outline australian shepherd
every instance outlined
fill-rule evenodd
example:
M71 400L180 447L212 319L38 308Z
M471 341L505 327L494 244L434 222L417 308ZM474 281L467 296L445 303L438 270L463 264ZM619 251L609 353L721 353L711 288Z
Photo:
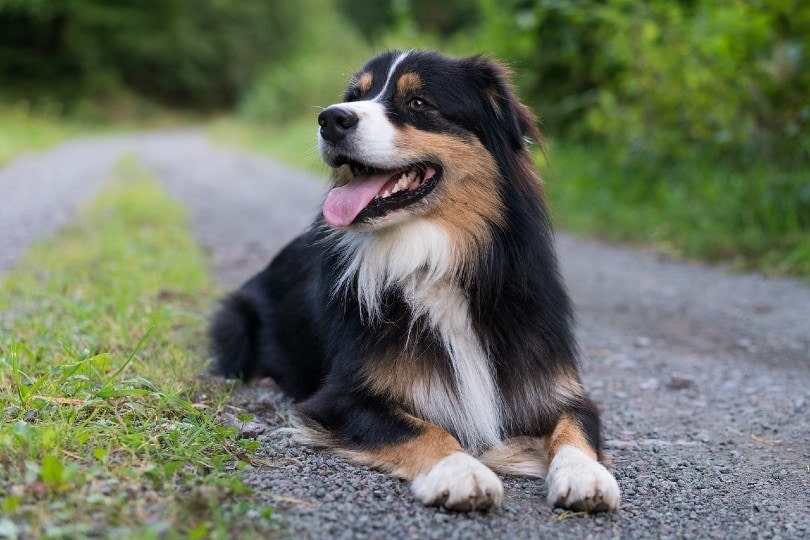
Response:
M408 480L418 501L455 510L482 510L499 506L504 488L496 473L546 478L549 504L578 510L601 511L619 508L619 485L603 465L599 413L584 391L578 372L571 304L560 277L542 185L526 147L540 138L532 113L516 99L506 67L484 57L450 58L431 51L394 51L374 57L351 78L342 101L323 110L318 117L320 154L332 171L332 185L312 226L275 256L270 265L225 299L210 328L218 372L246 380L269 376L294 399L302 433L310 443L329 448L348 459Z

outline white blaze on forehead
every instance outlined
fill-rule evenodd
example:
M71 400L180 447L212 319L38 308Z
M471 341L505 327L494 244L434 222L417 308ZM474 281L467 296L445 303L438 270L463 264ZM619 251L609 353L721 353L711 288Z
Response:
M397 68L400 64L409 54L409 52L403 52L394 60L390 67L387 75L386 80L381 90L371 101L379 102L384 96L391 82L394 73Z

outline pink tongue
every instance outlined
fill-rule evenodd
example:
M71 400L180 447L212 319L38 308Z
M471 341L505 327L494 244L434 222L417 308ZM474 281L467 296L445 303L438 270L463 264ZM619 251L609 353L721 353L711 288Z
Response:
M334 188L329 192L323 205L322 212L327 223L332 226L343 227L350 225L359 214L379 192L392 175L391 172L378 175L368 176L357 176L344 186Z

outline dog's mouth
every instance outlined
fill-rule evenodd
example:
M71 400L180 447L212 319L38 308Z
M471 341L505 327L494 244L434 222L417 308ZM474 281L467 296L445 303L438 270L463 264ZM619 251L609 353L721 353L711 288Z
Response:
M399 169L378 169L346 157L335 160L335 167L346 182L330 191L323 205L323 214L328 224L337 227L343 227L381 217L391 212L411 205L420 200L433 190L441 177L442 170L440 166L434 163L426 162L415 163Z

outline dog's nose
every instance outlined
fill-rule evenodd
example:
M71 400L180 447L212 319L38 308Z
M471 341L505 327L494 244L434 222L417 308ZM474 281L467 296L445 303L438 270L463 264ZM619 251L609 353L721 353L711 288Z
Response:
M347 133L353 129L359 123L359 118L356 113L350 110L338 107L330 107L319 114L318 119L321 136L325 139L333 143L337 143L345 137Z

